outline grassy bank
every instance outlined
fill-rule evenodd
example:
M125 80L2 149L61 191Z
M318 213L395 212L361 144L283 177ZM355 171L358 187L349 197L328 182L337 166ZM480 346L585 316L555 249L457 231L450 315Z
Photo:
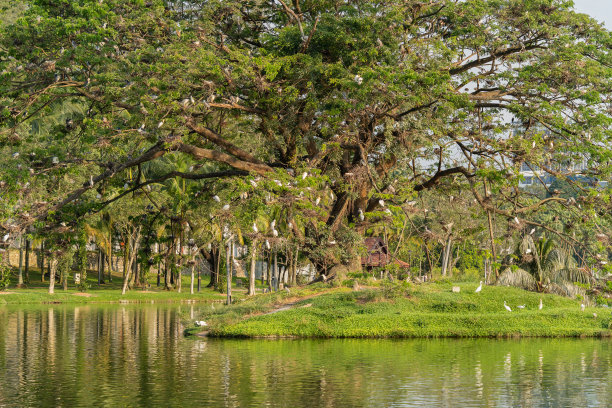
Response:
M553 295L543 295L514 288L485 286L480 294L474 293L477 283L451 283L447 282L408 286L404 284L357 290L320 286L279 293L257 296L232 306L211 308L202 317L209 325L209 335L223 337L322 337L326 338L429 337L554 337L611 336L612 316L610 309L587 307L584 312L580 310L580 301ZM504 300L514 310L508 313L503 306ZM460 286L460 293L452 293L451 286ZM544 306L542 310L537 310L541 298ZM192 334L201 330L193 328ZM526 305L523 310L517 305Z
M122 283L122 276L114 273L111 281L106 274L104 284L97 283L97 274L92 271L88 274L88 290L83 293L71 281L67 290L65 292L61 284L56 283L54 294L48 294L48 277L43 283L39 269L32 269L29 275L29 282L22 288L17 288L15 284L17 280L16 271L14 271L9 288L0 292L0 305L7 304L50 304L119 303L194 302L222 302L226 299L226 295L205 287L209 281L209 276L203 277L201 291L197 293L197 281L194 287L195 294L190 294L190 276L182 276L182 292L163 290L163 282L159 288L156 284L156 276L152 275L147 280L148 285L144 288L135 288L129 291L125 295L121 295ZM244 296L245 289L233 289L233 298L238 299Z

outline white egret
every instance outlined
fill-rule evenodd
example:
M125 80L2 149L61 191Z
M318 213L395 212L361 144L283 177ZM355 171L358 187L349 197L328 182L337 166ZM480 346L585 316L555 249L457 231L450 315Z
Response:
M293 228L293 226L292 222L288 222L288 228L291 229Z
M525 304L521 305L516 306L520 309L524 309L525 308Z
M266 240L265 245L266 243L266 248L269 250L271 248L270 244L268 240Z
M250 180L250 184L254 187L257 187L257 183L253 180Z
M361 85L363 81L363 78L359 75L355 75L354 80L358 85Z
M582 312L583 311L585 310L585 304L583 303L582 302L580 306Z
M270 228L273 229L275 229L276 221L274 218L273 220L270 224Z
M200 327L204 327L209 325L204 321L195 321L195 324Z
M278 232L275 228L272 232L272 234L274 237L278 237Z
M255 222L254 221L253 226L252 228L255 233L258 233L258 228Z
M228 211L230 209L230 205L229 204L225 204L222 208L223 211Z
M380 199L378 202L381 207L384 207L385 205L385 204L384 200Z
M307 176L308 175L307 172L303 172L302 176L302 180L304 180Z
M2 240L4 241L2 242L6 242L9 238L10 234L8 233L4 235Z
M319 205L320 201L320 197L317 197L316 202L315 200L315 205Z
M160 121L158 124L158 128L161 128L163 126L164 122L165 121Z
M359 209L359 217L360 221L364 221L365 217L362 209Z
M18 158L20 154L19 152L14 152L16 153L13 153L12 157L14 158Z
M518 217L514 217L514 221L516 224L520 224L520 221L519 221Z
M214 201L219 202L221 201L219 197L220 196L214 195L213 198Z
M504 301L504 306L507 311L511 312L512 310L506 303L506 301Z
M480 281L480 285L476 288L475 293L477 293L481 292L482 288L482 281Z
M542 310L543 306L543 303L541 298L539 304L538 309L541 310Z
M54 164L58 164L59 162L59 160L57 156L54 156L52 159L52 163Z
M533 235L533 234L536 230L536 228L532 228L529 234L529 235Z
M90 175L89 186L92 187L94 186L93 176Z

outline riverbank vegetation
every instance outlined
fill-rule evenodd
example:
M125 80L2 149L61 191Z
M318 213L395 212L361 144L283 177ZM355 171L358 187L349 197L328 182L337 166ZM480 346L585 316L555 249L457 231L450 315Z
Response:
M612 336L612 315L609 308L581 307L582 302L555 295L539 294L516 288L494 286L484 287L480 293L475 293L477 282L452 282L447 280L428 284L385 283L375 287L332 287L322 284L314 288L258 296L228 307L211 307L200 317L209 324L204 330L206 335L218 337L273 337L373 338L384 337L398 338L421 337L561 337ZM188 329L189 334L202 333L202 327ZM505 309L504 302L511 307L511 312Z
M603 26L562 0L376 1L368 0L301 2L83 0L78 2L4 1L0 1L0 103L0 289L18 293L4 299L36 298L32 269L45 270L41 277L51 300L65 297L57 293L73 290L102 297L109 274L119 279L117 290L128 299L148 290L168 292L167 299L197 297L196 283L234 299L238 278L249 297L260 291L294 290L310 281L340 284L362 272L365 280L420 283L462 275L483 283L489 294L505 294L491 285L511 285L539 293L558 294L593 305L611 303L612 161L612 36ZM356 314L365 292L330 294L328 306ZM460 324L463 308L439 317L435 334ZM409 297L383 302L400 318L424 285ZM316 325L304 308L304 332L311 336ZM497 329L482 321L483 335ZM419 333L414 323L405 333ZM312 311L325 309L313 302Z

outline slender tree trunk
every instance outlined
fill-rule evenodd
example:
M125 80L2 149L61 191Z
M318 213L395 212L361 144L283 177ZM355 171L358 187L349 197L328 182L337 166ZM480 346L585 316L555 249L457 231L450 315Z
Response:
M161 282L161 261L159 261L157 267L157 277L156 286L159 287Z
M62 277L63 290L66 291L68 290L68 282L70 271L70 267L67 268L69 269L61 271Z
M191 268L191 273L190 290L190 294L194 294L194 284L195 276L194 265L191 265L190 270Z
M297 283L297 270L298 262L299 250L297 246L296 247L296 248L294 256L294 261L292 262L291 281L291 285L296 287Z
M231 296L231 285L232 281L231 266L230 264L231 260L231 252L230 254L232 244L228 242L227 247L227 258L226 262L227 276L227 305L230 305L232 301Z
M197 290L199 294L201 290L201 268L198 268L197 285Z
M257 243L255 239L252 244L252 249L251 264L249 278L249 286L247 295L251 296L255 294L255 281L256 265L257 247Z
M21 236L18 241L19 245L19 259L18 280L18 287L23 287L23 267L22 269L23 261L23 236ZM7 248L7 254L9 254L9 250ZM10 255L7 256L10 258Z
M55 278L58 262L57 256L55 254L51 254L49 261L49 270L50 274L49 281L49 294L54 294Z
M29 260L30 254L31 244L30 240L26 239L25 258L25 263L24 274L25 282L29 284L30 283L29 276Z
M449 259L451 255L452 240L451 235L449 235L447 241L446 245L444 249L442 260L442 276L446 276L449 263Z
M40 266L41 274L41 282L42 282L46 281L44 280L45 270L44 272L45 266L45 257L44 246L44 242L45 241L41 242L40 255L41 253L41 262Z
M274 257L274 261L273 278L273 282L274 290L278 292L279 286L279 273L277 256L277 252L275 250Z

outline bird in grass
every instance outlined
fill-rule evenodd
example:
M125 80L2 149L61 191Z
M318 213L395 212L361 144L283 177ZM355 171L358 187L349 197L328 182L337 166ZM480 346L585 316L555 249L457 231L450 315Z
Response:
M583 312L585 311L585 304L583 303L581 303L580 307Z
M516 306L520 309L524 309L525 308L525 304L521 305Z
M197 326L204 327L209 325L204 321L195 321L195 323Z
M258 228L255 222L253 224L252 230L253 228L253 232L258 233Z
M219 202L221 201L219 197L220 196L214 195L213 198L214 201Z
M543 306L543 303L541 298L539 304L538 309L541 310L542 310Z
M506 301L504 301L504 306L507 311L511 312L512 310L506 303Z
M480 281L480 283L478 287L476 288L475 293L477 293L481 292L482 288L482 281Z

